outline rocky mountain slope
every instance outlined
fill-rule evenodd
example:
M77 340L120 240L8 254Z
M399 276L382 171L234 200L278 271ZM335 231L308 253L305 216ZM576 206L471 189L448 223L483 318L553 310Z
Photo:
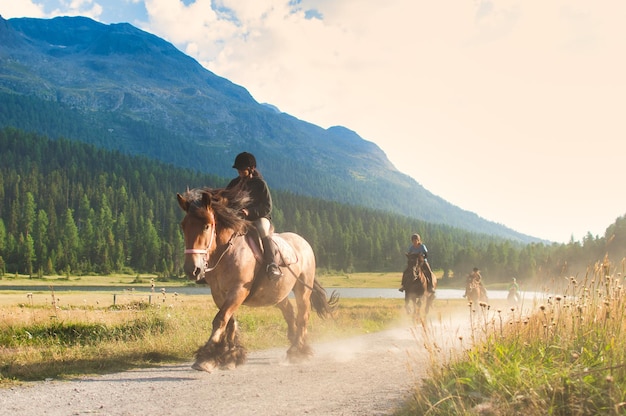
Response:
M125 23L105 25L84 17L60 17L52 19L0 19L0 127L9 126L45 134L52 138L64 137L131 154L140 154L176 165L229 178L233 176L232 161L238 152L245 150L256 154L262 172L272 187L314 197L389 211L427 221L524 242L536 240L453 205L425 189L413 179L396 169L377 145L363 139L347 128L338 126L325 129L281 112L274 107L256 102L246 89L214 74L164 40ZM180 184L198 187L203 184Z

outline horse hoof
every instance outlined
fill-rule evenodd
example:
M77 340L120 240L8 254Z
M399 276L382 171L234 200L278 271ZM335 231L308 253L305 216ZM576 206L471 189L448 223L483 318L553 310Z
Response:
M197 361L192 365L192 369L199 371L204 371L208 373L211 373L215 368L216 367L214 363L210 361Z
M221 368L221 369L226 370L233 370L237 367L237 363L233 362L231 362L224 364Z
M298 363L305 361L309 359L313 356L313 351L310 346L306 345L299 348L295 347L291 347L287 352L287 358L289 362L293 364Z

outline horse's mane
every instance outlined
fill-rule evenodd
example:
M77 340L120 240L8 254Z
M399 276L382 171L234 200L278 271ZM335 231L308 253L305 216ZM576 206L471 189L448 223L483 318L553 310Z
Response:
M209 220L208 213L203 202L203 196L206 195L210 201L216 220L221 226L232 229L238 232L243 232L250 226L250 222L242 218L241 214L243 209L249 204L251 198L248 192L237 188L220 188L214 189L206 187L187 190L183 196L189 204L188 213L207 221Z

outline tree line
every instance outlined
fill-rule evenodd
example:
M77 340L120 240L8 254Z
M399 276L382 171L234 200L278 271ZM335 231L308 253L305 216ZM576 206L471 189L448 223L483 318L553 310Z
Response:
M174 196L188 187L224 187L228 179L177 167L142 157L132 156L61 138L53 139L11 128L0 129L0 275L17 273L38 276L61 274L153 273L165 277L182 276L184 244L179 224L183 216ZM386 212L273 190L274 207L273 220L276 230L297 232L310 242L315 252L319 271L370 272L401 271L405 265L405 254L412 232L420 233L428 248L432 267L443 271L445 277L463 276L475 265L494 281L506 281L511 277L556 276L573 273L608 255L618 262L623 258L626 245L626 218L622 217L608 227L604 237L587 235L581 243L573 240L566 244L523 244L484 234L473 233L443 224L435 224Z

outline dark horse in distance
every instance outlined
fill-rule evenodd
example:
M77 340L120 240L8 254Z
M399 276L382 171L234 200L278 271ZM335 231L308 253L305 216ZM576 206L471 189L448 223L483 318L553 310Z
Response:
M307 325L312 307L322 317L332 316L338 301L338 296L334 292L328 299L324 289L315 278L316 264L312 247L300 236L293 233L273 234L272 239L279 249L277 263L281 266L282 276L277 279L271 279L266 276L260 251L260 244L253 225L240 217L240 212L249 200L248 193L234 190L205 188L189 190L183 195L177 194L178 204L186 214L181 223L185 245L184 271L191 280L208 283L214 300L219 310L212 322L212 332L206 344L197 351L193 369L210 372L216 367L227 368L242 364L246 361L246 349L240 344L235 314L241 305L255 307L276 306L280 309L287 324L287 336L291 344L286 355L291 362L307 358L312 354L307 338ZM288 297L292 291L294 295L296 309Z
M405 289L405 309L407 314L419 316L422 305L422 298L425 297L425 304L424 311L426 316L435 298L435 292L427 292L427 279L422 267L428 267L422 254L413 253L415 254L407 254L407 266L403 274L402 282ZM433 289L436 290L437 281L433 274Z

